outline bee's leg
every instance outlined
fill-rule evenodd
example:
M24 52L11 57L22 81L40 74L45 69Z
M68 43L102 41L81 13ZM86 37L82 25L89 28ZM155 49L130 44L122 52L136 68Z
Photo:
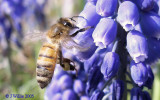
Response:
M88 27L84 28L78 30L74 33L71 35L69 36L73 37L76 36L79 32L83 32L91 28L95 28L92 26L86 26Z
M63 58L64 70L72 70L72 71L75 70L76 71L76 77L78 73L78 70L76 69L75 63L69 59L67 58ZM71 64L71 63L73 63ZM72 65L73 64L73 65Z
M76 72L76 76L78 72L78 71L75 67L75 63L69 59L65 58L63 58L61 49L59 52L59 63L63 69L64 70L66 71L71 70L75 70ZM71 64L72 62L73 64L74 65Z

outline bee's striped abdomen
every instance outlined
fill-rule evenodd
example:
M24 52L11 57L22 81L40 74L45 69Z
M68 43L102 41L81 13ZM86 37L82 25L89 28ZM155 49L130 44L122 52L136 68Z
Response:
M37 74L37 82L38 82L40 87L43 88L45 88L50 82L52 78L56 63L57 59L57 55L58 47L56 44L53 44L45 43L40 50L39 55L37 61L37 66L36 70Z

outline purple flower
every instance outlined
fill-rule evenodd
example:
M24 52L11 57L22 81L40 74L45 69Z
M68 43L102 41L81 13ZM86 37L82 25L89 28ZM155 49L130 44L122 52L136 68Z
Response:
M60 92L61 90L60 86L59 86L57 81L53 81L55 82L51 82L51 85L50 83L46 90L45 94L45 98L48 100L50 99L48 98L52 98L55 94Z
M147 81L145 82L144 86L148 87L150 90L152 87L154 79L154 75L150 66L148 65L147 64L148 77Z
M79 15L80 16L82 16L86 19L80 18L78 18L78 25L79 27L94 26L98 23L101 17L96 13L96 9L95 5L94 5L89 2L87 2L83 10Z
M53 95L52 99L53 99L56 100L62 100L62 94L61 93L57 93ZM51 98L46 99L49 100L51 99Z
M131 94L131 100L142 100L144 99L139 99L140 95L141 95L142 91L139 87L134 87L133 89L132 87Z
M103 78L103 76L101 72L100 71L100 67L98 66L93 66L88 73L88 80L86 90L87 94L88 94L96 89L98 84L99 84L99 83Z
M90 100L102 100L103 96L104 96L104 92L100 91L95 91L90 98Z
M104 16L106 17L111 16L113 15L117 7L117 2L119 1L115 0L98 0L96 6L96 11L99 15Z
M124 82L121 80L115 80L117 81L113 82L111 86L113 87L111 88L112 90L111 89L112 95L112 100L122 100L122 98L124 90Z
M133 60L137 63L145 60L148 56L147 57L148 53L148 47L146 39L143 34L135 30L133 30L129 32L127 36L127 45L126 47L129 53Z
M34 1L32 0L2 0L0 4L0 24L2 24L3 28L4 33L5 31L6 39L9 40L10 40L14 42L18 47L22 47L21 41L19 40L22 40L23 36L23 28L22 23L24 19L25 21L25 16L28 16L28 11L32 11L36 9L38 7L34 5L37 5L37 2L32 3L28 6L25 5L25 1L27 2ZM25 22L28 22L28 19L32 19L31 15L33 16L36 14L34 13L30 13L30 17L27 17L27 21ZM19 34L17 35L16 36L16 37L12 38L12 33L15 32ZM4 21L2 21L1 17L5 17L6 18L2 20ZM30 6L34 6L34 8L33 9L29 9L33 7ZM43 13L43 12L41 8L40 12ZM32 24L36 23L32 21ZM39 15L37 18L34 19L38 19ZM16 40L14 39L16 38ZM25 24L26 26L26 23Z
M86 0L89 2L95 5L96 5L96 4L98 0Z
M152 10L150 10L158 14L159 8L158 4L156 3L154 3L154 6Z
M73 88L76 94L77 92L78 96L82 96L85 92L85 84L80 80L75 80L74 83Z
M63 90L67 89L72 88L73 84L73 82L72 78L68 75L65 75L61 76L61 77L58 81L59 87L60 85L61 90Z
M133 2L142 10L146 11L150 11L153 7L155 3L154 0L130 0Z
M77 96L73 90L69 89L68 89L64 91L62 95L62 100L77 100Z
M103 59L101 59L99 54L95 53L93 54L95 55L93 55L86 61L84 63L85 68L84 68L87 73L90 69L92 67L97 65L98 66L99 65L100 67L100 63L101 64Z
M90 100L88 96L82 96L81 95L80 100Z
M141 86L146 82L148 78L148 73L147 68L145 64L146 63L136 63L133 61L132 61L130 66L131 76L135 83L139 85L140 86Z
M81 32L83 33L77 35L74 39L76 42L86 48L90 48L88 50L84 51L80 51L78 50L74 51L74 55L75 55L81 60L86 60L91 57L97 48L95 45L91 36L94 29L95 28L92 28L84 32ZM80 16L84 17L82 18L78 18L78 22L77 26L81 28L83 28L89 26L96 26L96 25L99 21L100 20L100 16L96 13L96 9L95 5L94 5L89 2L87 2L83 10L79 15Z
M150 37L154 37L155 38L160 39L160 16L157 14L153 12L146 12L141 14L141 18L140 25L142 30L144 34Z
M130 1L124 1L124 2L120 4L118 11L117 21L118 19L118 21L125 30L126 31L132 30L136 25L139 21L139 13L138 9L136 5Z
M12 16L13 15L14 15L20 18L24 13L26 10L26 9L23 4L23 1L21 0L13 1L15 0L3 0L1 4L1 7L3 8L1 8L3 11L5 13Z
M101 66L101 71L104 76L106 79L110 79L111 77L116 75L118 71L120 63L118 54L117 54L114 52L110 52L106 53L106 54L104 58L103 62Z
M101 48L105 48L114 41L115 38L117 34L117 23L113 20L115 19L106 18L102 18L98 24L97 25L92 35L93 38L96 45L97 46L99 46Z
M86 50L82 51L77 49L73 51L69 51L72 52L79 60L83 61L89 59L93 54L97 48L94 43L92 38L89 34L91 33L87 33L79 35L78 34L75 38L75 41L81 46L82 46L88 50Z
M151 100L149 93L145 91L144 92L138 87L134 87L133 89L132 87L131 94L131 100Z
M84 69L83 71L79 71L78 74L77 78L81 80L82 82L86 82L87 78L87 73L85 73ZM82 68L85 66L81 67Z

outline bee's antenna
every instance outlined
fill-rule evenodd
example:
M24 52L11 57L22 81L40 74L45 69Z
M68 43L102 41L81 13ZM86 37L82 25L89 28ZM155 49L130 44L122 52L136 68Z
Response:
M75 22L77 21L72 18L68 18L70 19Z
M73 19L75 18L79 18L78 17L85 19L83 16L74 16L68 19L72 19L70 20L77 22Z
M78 17L82 17L80 18L86 19L82 16L73 16L72 19Z

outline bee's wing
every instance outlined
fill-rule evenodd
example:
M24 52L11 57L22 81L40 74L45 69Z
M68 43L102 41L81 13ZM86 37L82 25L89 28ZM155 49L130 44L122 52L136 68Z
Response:
M43 32L38 30L34 30L32 31L28 31L25 35L23 39L24 42L35 42L41 40L41 41L45 41L46 39L46 32Z
M86 51L90 48L89 47L83 46L77 43L69 36L65 36L62 40L61 38L61 43L62 47L66 48L64 49L73 50L75 49L82 52L84 51Z

